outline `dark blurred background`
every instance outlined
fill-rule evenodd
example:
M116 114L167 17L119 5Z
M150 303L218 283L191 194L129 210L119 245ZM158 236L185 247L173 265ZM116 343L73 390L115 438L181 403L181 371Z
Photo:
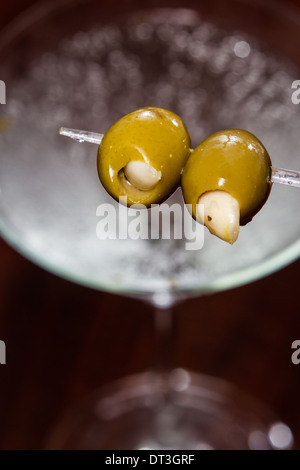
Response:
M38 449L43 447L45 438L66 407L77 404L97 387L132 373L143 371L152 366L155 347L152 308L137 300L94 291L71 283L46 272L25 259L0 239L0 339L5 341L7 350L7 365L0 365L0 449ZM295 437L295 448L300 449L300 366L292 365L292 341L300 338L300 310L298 290L300 275L300 260L278 272L250 285L219 294L189 300L175 307L176 323L174 357L174 365L225 379L269 405L293 430ZM35 1L19 0L1 6L0 27L2 27L20 11ZM292 3L300 8L300 1L290 0L282 3Z

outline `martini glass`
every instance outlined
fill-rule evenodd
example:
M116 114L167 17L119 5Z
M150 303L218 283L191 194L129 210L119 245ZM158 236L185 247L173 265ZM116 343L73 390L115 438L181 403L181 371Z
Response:
M96 170L96 153L94 144L80 145L58 135L58 129L63 126L104 133L112 123L131 110L148 105L172 109L186 122L195 146L208 135L218 130L231 127L245 128L259 137L268 149L275 167L299 169L298 129L300 122L298 110L292 99L300 63L293 46L300 36L299 15L268 2L229 1L224 9L224 1L182 2L113 2L108 6L96 1L71 1L42 3L16 21L2 32L0 58L2 79L7 87L6 105L0 107L0 229L3 237L20 252L48 270L77 283L118 294L139 297L153 304L157 329L158 349L156 370L122 380L97 393L59 425L47 445L52 448L140 449L286 448L292 445L292 433L268 411L224 382L196 375L186 370L174 369L169 355L172 336L172 306L187 297L216 292L247 283L273 272L297 258L300 252L299 191L275 184L267 204L249 225L241 229L239 240L233 247L205 233L203 249L187 251L185 238L176 238L138 239L108 237L102 241L97 237L98 207L111 203L117 212L119 207L100 185ZM183 205L181 191L177 190L167 202Z

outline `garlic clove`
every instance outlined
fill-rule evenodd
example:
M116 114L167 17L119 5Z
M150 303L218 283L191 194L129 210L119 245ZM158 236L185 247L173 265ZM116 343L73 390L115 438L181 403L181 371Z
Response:
M196 210L196 216L197 220L206 226L212 234L229 243L232 244L237 240L239 234L240 218L240 210L238 201L230 194L224 191L217 190L215 191L210 191L199 197Z
M143 191L147 191L153 189L161 179L161 172L157 170L150 165L144 162L140 161L131 161L125 166L123 170L125 175L127 179L132 185L138 189Z

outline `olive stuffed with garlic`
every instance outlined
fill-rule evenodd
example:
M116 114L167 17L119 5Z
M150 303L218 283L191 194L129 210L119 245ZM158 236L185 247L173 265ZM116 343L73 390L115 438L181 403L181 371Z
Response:
M207 226L211 233L232 244L237 240L240 226L247 224L262 207L268 198L271 188L271 160L267 151L263 145L254 135L247 131L239 129L230 129L213 134L196 147L190 156L183 171L181 184L185 203L190 205L193 217L200 222Z
M110 127L104 136L99 146L97 164L100 181L109 194L115 199L130 206L134 204L141 204L147 207L160 203L169 197L180 184L180 177L185 164L190 154L191 143L189 134L182 119L172 112L162 108L150 107L145 107L132 112L123 117Z

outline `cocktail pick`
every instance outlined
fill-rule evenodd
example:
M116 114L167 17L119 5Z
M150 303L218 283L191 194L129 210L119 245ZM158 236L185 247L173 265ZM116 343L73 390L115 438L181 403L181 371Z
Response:
M271 182L281 184L287 185L300 188L300 172L298 171L290 170L271 166ZM80 143L87 142L99 145L103 138L104 134L96 133L92 132L61 127L59 131L60 135L66 136Z

